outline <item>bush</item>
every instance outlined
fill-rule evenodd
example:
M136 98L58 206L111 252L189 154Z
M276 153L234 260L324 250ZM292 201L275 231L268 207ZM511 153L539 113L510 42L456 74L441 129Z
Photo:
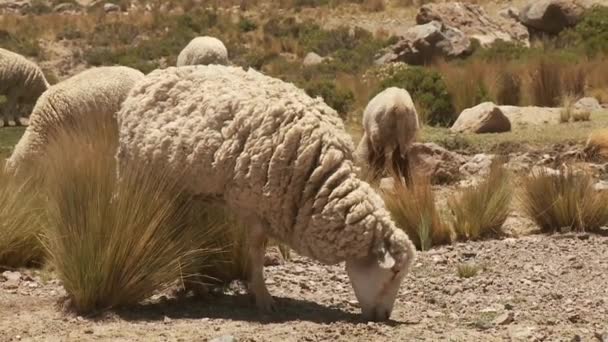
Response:
M320 96L327 104L338 112L342 118L345 118L355 100L354 95L349 89L340 89L336 87L335 83L327 81L319 81L317 82L312 82L307 85L305 89L308 95L312 97Z
M429 178L418 178L413 180L413 185L409 187L399 179L395 180L395 188L391 191L382 191L382 195L387 208L398 226L405 231L417 248L423 250L427 250L433 246L438 245L451 243L453 234L449 226L444 224L435 205L435 201L431 185Z
M4 165L0 162L0 268L4 267L15 268L37 264L42 260L43 251L38 236L40 234L43 222L43 211L40 206L40 199L30 177L20 178L18 179L4 171Z
M512 196L512 186L509 181L508 172L500 162L494 162L486 178L478 185L465 189L457 196L450 201L450 207L454 216L453 223L454 230L459 238L463 240L475 240L481 238L503 236L502 227L510 212L510 207Z
M242 17L239 22L239 29L243 32L248 32L255 31L257 28L257 24L253 21L247 18L243 17Z
M594 56L599 54L608 52L608 19L608 7L599 5L591 8L585 13L582 20L573 28L562 32L559 37L562 45L575 47L583 50L589 56Z
M389 87L399 87L408 91L411 95L414 101L421 107L420 111L427 113L426 122L433 125L440 125L447 126L452 124L455 120L454 109L452 105L451 97L447 90L446 84L441 76L438 72L421 67L409 67L405 69L399 69L381 82L380 87L374 95Z
M608 208L606 204L608 200L608 194L596 191L593 186L593 178L586 174L578 174L569 169L563 170L557 175L550 174L543 169L524 178L522 200L524 212L534 221L538 224L542 232L558 232L566 230L583 231L593 232L597 230L608 222Z
M89 312L136 304L156 292L163 290L202 268L201 263L216 252L213 248L201 247L213 232L214 227L192 227L184 217L191 210L188 206L189 201L168 173L131 164L125 167L120 179L117 179L114 157L117 139L115 123L92 123L64 129L49 145L45 167L49 201L48 206L49 228L45 235L44 242L51 261L66 290L71 305L77 312Z

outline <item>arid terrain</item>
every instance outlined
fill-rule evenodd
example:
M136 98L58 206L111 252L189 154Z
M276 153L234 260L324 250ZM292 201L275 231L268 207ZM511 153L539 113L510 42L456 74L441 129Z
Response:
M223 39L233 64L253 68L301 87L311 96L320 96L341 115L356 147L363 134L361 115L371 96L387 86L408 87L423 123L410 154L414 173L429 176L439 215L450 225L456 195L483 182L496 159L504 160L513 192L506 221L500 222L500 233L473 238L452 230L449 244L432 242L431 249L418 252L413 268L403 282L389 323L364 322L343 264L328 266L293 253L285 259L274 246L267 251L265 273L267 286L279 305L275 313L258 312L242 281L233 281L204 295L180 292L180 283L134 306L84 314L75 313L66 303L68 295L53 264L40 267L0 267L0 342L9 341L422 341L583 341L608 342L608 222L587 232L579 216L561 227L542 228L526 214L524 197L526 178L536 172L561 175L563 165L590 178L589 194L608 191L608 137L608 80L607 73L608 25L601 26L602 12L579 26L563 24L558 33L523 24L519 11L534 1L467 1L468 10L460 13L461 4L440 13L436 29L420 18L423 4L443 1L302 0L262 1L70 1L0 0L0 47L16 51L39 64L50 84L56 84L88 68L105 65L124 65L146 72L173 65L180 50L193 36L208 34ZM9 157L26 128L0 122L0 159ZM479 116L466 122L457 121L459 114L471 108ZM587 10L594 4L608 6L606 0L581 1ZM477 104L492 102L491 111L478 110ZM599 130L599 137L593 145L588 137ZM584 40L591 32L601 38Z

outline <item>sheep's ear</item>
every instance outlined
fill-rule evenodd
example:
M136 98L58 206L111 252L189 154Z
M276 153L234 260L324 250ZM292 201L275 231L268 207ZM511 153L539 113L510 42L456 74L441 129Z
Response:
M394 259L387 249L384 246L380 248L378 255L378 263L381 268L385 269L389 269L393 268L395 264L395 260Z

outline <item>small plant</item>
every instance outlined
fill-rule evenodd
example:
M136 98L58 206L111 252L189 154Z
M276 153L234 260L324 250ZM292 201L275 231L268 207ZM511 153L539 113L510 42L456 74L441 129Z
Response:
M48 190L48 206L49 228L45 233L44 244L53 265L66 290L71 307L79 312L91 312L136 304L157 291L161 291L201 269L206 260L217 253L217 249L205 247L204 241L213 241L214 227L192 227L184 218L190 209L187 203L191 203L169 173L157 169L140 167L137 163L123 165L120 178L116 177L115 153L117 141L117 129L114 124L106 122L96 123L66 127L56 135L47 149L45 184Z
M556 232L564 230L583 231L593 232L608 223L608 194L601 192L597 192L593 186L593 179L589 174L577 174L569 168L560 170L558 175L550 174L543 169L524 178L522 200L524 211L528 217L537 223L542 232Z
M560 123L568 123L572 119L574 110L573 105L574 107L575 98L571 95L567 95L562 98L562 108L560 112Z
M456 268L457 275L461 278L471 278L477 275L480 269L480 267L473 263L461 263L457 265L457 270Z
M404 181L395 177L395 188L391 191L383 191L382 194L387 208L399 227L405 231L418 249L427 250L433 246L438 245L451 243L453 235L451 229L448 225L444 224L437 208L429 177L422 177L414 178L412 186L408 187Z
M464 190L450 202L450 207L454 216L453 221L454 230L459 238L463 240L476 239L503 235L502 227L510 212L510 206L513 192L509 179L509 174L500 161L494 161L486 178L479 184Z
M43 218L43 211L40 206L40 200L34 187L31 177L17 177L4 171L4 165L0 162L0 268L5 267L15 268L27 266L41 261L43 252L38 236L42 230Z

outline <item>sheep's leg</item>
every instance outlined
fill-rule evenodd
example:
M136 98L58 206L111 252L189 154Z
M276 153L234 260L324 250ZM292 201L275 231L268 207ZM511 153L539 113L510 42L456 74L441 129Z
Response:
M267 237L262 223L258 222L253 224L250 229L248 245L249 263L249 291L254 297L258 308L263 311L274 311L275 307L274 301L265 284L263 272L264 264L265 249Z
M14 118L16 114L17 106L16 100L15 97L10 94L7 97L7 101L4 106L3 117L5 127L7 127L12 123L15 125L17 124L11 121L11 118Z

